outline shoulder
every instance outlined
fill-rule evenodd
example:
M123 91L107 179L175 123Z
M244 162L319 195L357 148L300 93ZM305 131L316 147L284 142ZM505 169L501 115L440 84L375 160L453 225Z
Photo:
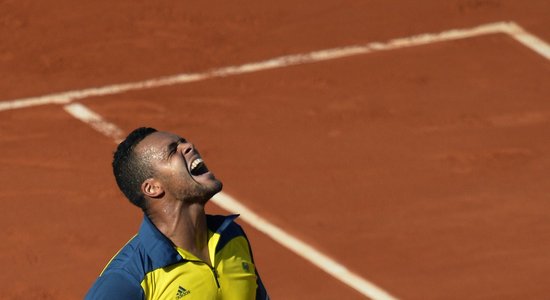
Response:
M146 262L148 261L145 256L139 237L135 236L114 256L97 279L86 296L85 300L98 299L143 299L143 292L140 284L142 279L145 275L147 267Z
M243 229L236 221L238 215L231 215L227 216L219 215L207 215L207 221L209 229L216 235L219 235L219 239L216 246L216 253L224 252L233 254L240 253L241 256L251 258L252 255L249 241Z
M140 282L150 267L148 262L152 261L146 257L148 256L139 235L136 235L114 256L105 268L100 277L113 273L118 274L126 274L136 281Z
M86 295L85 300L116 299L143 299L144 294L140 284L130 273L122 269L114 269L106 272L99 277Z

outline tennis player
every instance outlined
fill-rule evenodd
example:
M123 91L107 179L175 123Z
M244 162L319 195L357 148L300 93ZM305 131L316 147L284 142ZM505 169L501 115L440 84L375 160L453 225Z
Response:
M222 189L222 184L208 168L194 145L180 136L143 127L134 130L117 146L112 165L117 184L124 195L144 212L143 222L138 232L114 257L107 265L88 292L85 299L122 299L126 300L137 299L269 299L255 266L249 242L243 230L235 221L238 215L222 216L207 215L204 208L207 201Z

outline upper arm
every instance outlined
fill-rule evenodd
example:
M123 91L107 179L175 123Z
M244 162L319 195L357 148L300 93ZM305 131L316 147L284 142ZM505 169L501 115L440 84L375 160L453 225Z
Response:
M141 300L144 298L144 294L140 284L126 272L122 270L114 270L109 272L102 274L96 281L85 297L85 300L119 299L137 300Z

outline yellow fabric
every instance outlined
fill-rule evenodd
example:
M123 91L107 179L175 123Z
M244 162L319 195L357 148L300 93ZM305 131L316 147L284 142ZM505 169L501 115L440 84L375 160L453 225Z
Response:
M219 233L210 233L208 247L213 268L190 253L180 248L175 248L178 252L187 262L177 264L154 270L146 275L141 284L145 294L145 299L166 300L186 300L201 299L208 300L212 299L237 300L255 299L257 285L255 267L253 263L246 239L242 235L229 241L218 253L214 253L220 237Z

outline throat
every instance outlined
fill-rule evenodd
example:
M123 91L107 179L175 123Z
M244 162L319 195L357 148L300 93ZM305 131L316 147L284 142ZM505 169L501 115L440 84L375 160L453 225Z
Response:
M212 267L212 263L209 254L209 250L207 246L203 248L201 252L200 250L200 255L198 252L197 254L199 255L196 255L197 257L207 264Z
M177 207L173 207L169 210L157 210L157 214L149 216L151 220L159 230L162 233L176 246L182 249L200 259L206 263L211 264L208 245L209 239L209 234L206 220L206 216L203 205L196 204L188 205L181 205Z
M186 243L184 242L180 245L176 245L180 248L186 252L187 252L210 266L212 266L212 262L210 257L210 253L208 245L208 240L204 240L206 241L198 241L194 243Z

